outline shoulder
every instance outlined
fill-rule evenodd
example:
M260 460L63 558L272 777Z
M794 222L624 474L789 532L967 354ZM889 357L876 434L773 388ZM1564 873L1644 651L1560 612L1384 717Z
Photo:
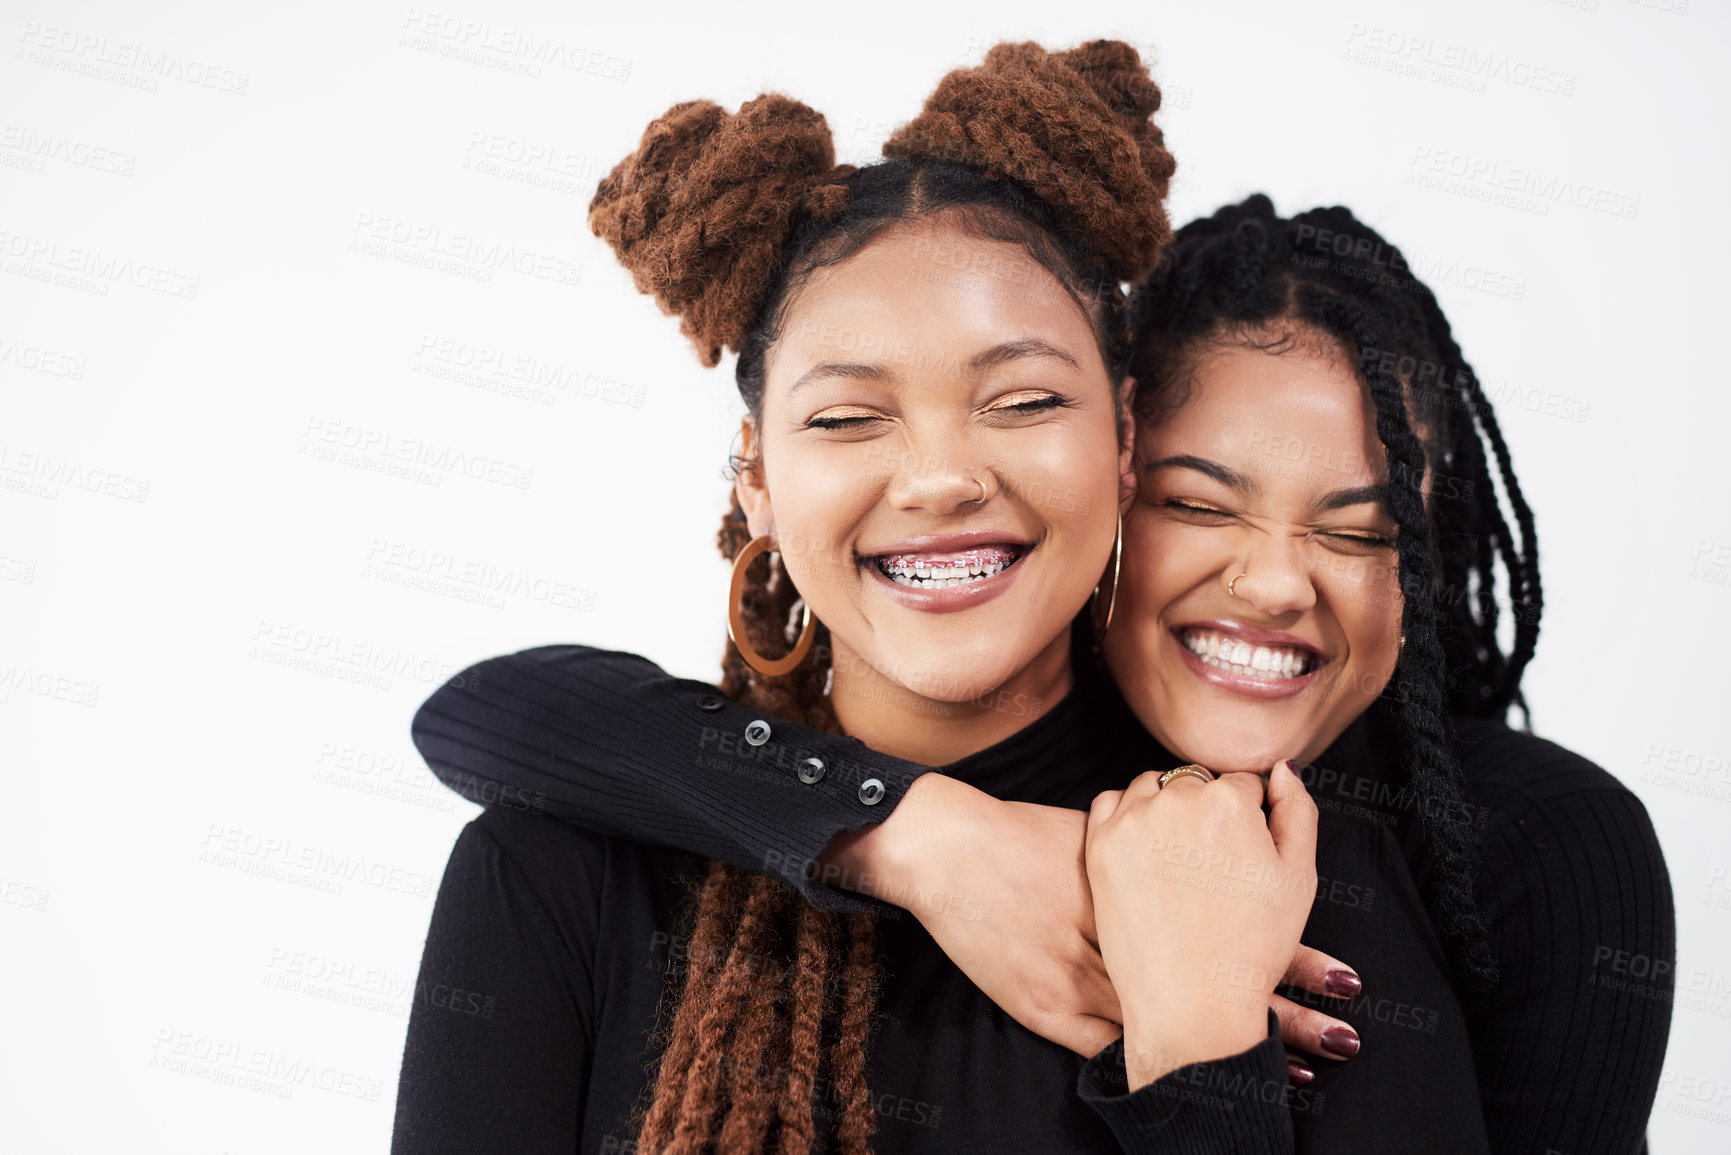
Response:
M535 900L561 923L576 917L588 922L605 902L629 903L635 899L653 900L666 882L682 880L701 868L701 859L689 853L633 840L595 833L557 817L536 810L489 805L462 830L452 860L464 855L498 873L503 883Z
M1619 779L1589 759L1537 735L1513 729L1500 721L1458 716L1452 720L1454 752L1472 796L1507 818L1557 805L1569 804L1645 811L1636 795Z
M1567 869L1576 874L1614 862L1626 876L1640 875L1655 888L1665 887L1666 869L1654 826L1640 798L1615 776L1588 759L1553 742L1489 719L1459 718L1453 719L1455 753L1476 811L1481 847L1501 849L1493 857L1524 861L1534 868Z
M531 878L546 878L551 871L564 871L566 877L583 877L591 869L600 870L606 858L609 839L525 806L494 804L485 807L465 828L459 838L459 843L467 841L486 852L502 856Z

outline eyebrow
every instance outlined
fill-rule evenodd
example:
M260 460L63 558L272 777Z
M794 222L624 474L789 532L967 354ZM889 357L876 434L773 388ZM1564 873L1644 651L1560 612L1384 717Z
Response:
M1258 495L1261 491L1260 486L1252 479L1215 462L1191 455L1175 455L1145 464L1145 470L1151 473L1164 468L1179 468L1197 471L1236 491L1249 495Z
M1044 357L1059 361L1074 369L1081 369L1077 358L1065 350L1040 338L1023 338L1000 343L975 355L964 367L968 374L977 374L1018 359ZM893 369L881 363L868 363L825 361L812 366L795 381L788 392L791 396L806 387L826 378L884 381L892 380L895 376Z
M1046 357L1058 360L1074 369L1080 369L1079 361L1067 351L1039 338L1023 338L998 344L978 354L968 362L967 369L970 373L977 373L1017 359L1036 357Z
M1320 512L1332 511L1363 504L1376 504L1387 508L1388 490L1387 486L1365 486L1335 491L1325 495L1315 503L1315 508Z
M1145 464L1144 469L1150 473L1163 468L1182 468L1197 471L1238 492L1252 496L1260 495L1261 491L1254 479L1238 473L1216 462L1191 455L1175 455ZM1388 490L1386 486L1361 486L1329 492L1316 500L1312 507L1318 512L1329 512L1364 504L1377 504L1387 509Z

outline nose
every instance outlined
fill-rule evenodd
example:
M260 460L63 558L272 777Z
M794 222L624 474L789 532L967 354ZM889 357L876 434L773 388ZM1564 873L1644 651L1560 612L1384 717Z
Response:
M942 457L913 453L898 461L888 485L888 499L893 508L946 515L984 503L997 489L989 470Z
M1239 564L1228 567L1221 577L1222 584L1233 597L1269 617L1297 615L1316 606L1317 598L1304 548L1304 538L1286 533L1258 531L1248 545Z

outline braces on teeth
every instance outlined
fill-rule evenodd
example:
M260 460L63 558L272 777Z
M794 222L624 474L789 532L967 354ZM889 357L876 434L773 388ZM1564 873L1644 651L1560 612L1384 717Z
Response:
M1253 646L1223 633L1198 631L1189 631L1183 637L1183 644L1206 665L1226 672L1273 680L1282 680L1302 676L1312 668L1312 656L1306 652L1282 647Z
M917 588L947 588L985 579L1001 572L1016 560L1016 553L993 549L950 559L947 564L933 565L927 560L914 555L892 555L878 559L879 570L897 584Z

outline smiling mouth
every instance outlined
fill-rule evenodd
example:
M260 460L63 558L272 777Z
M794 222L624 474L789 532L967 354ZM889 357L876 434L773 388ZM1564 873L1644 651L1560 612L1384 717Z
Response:
M1180 632L1180 640L1204 665L1231 674L1272 682L1280 682L1302 677L1312 672L1322 663L1314 651L1299 647L1254 646L1223 631L1190 627Z
M962 586L985 581L1003 572L1025 556L1026 549L1021 547L992 547L961 552L918 554L903 553L879 556L868 560L888 579L898 585L919 589L936 589Z

